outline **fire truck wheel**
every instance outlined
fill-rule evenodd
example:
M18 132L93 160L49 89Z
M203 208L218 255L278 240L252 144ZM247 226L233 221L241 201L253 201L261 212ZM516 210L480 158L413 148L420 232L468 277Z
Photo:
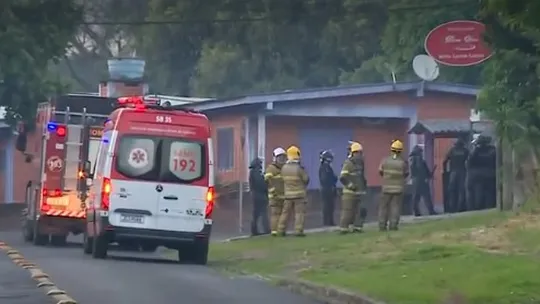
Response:
M46 245L49 241L49 235L47 234L43 234L39 233L39 230L38 225L35 225L34 228L34 235L33 244L37 246L42 246Z
M105 259L107 256L107 254L109 243L105 236L100 235L102 236L99 236L95 237L93 244L92 257L96 259Z
M24 241L29 242L33 241L34 237L34 230L31 224L32 223L27 220L25 220L23 226L23 235Z
M65 246L67 243L67 235L51 235L51 245L59 247Z
M179 262L184 263L191 263L199 265L207 265L209 246L209 240L198 240L193 243L186 245L180 247L178 254Z
M93 239L92 237L88 237L86 231L84 234L83 248L83 252L86 254L91 254L93 249Z

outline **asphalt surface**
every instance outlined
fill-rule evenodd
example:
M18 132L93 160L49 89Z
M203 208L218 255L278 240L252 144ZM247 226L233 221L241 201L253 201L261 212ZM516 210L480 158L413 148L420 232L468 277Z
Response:
M4 252L0 251L0 303L5 304L53 304L53 301L41 290L37 288L37 283L30 277L30 273L26 270L21 268L13 263L11 259Z
M23 242L19 231L0 232L0 239L19 251L28 260L36 264L51 277L52 281L80 304L92 304L96 303L119 304L175 303L180 301L189 304L205 303L258 304L314 304L318 302L300 296L253 278L243 277L229 278L213 270L209 267L178 264L174 261L165 259L157 253L152 254L115 251L110 252L110 257L106 260L95 260L83 254L79 239L73 238L68 246L63 248L47 247L37 247ZM33 287L39 293L26 271L12 264L13 274L9 276L15 278L18 285L27 292ZM0 304L47 303L35 300L30 302L4 302L2 285L4 281L0 279ZM0 259L1 278L5 278L3 263ZM16 289L10 288L13 297L17 296ZM4 279L9 287L10 280ZM11 261L5 256L6 263Z

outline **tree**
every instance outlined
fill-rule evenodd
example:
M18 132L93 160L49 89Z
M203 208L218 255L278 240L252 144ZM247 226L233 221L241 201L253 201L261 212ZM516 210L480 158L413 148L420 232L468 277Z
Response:
M540 143L540 87L539 70L540 22L532 10L540 8L540 4L535 1L529 1L483 0L481 4L481 16L487 27L486 40L494 50L494 55L490 59L483 74L484 85L479 100L480 107L491 118L495 120L500 134L515 144L520 140L532 143L536 146Z
M77 32L69 42L69 50L58 64L52 68L65 76L63 80L69 83L73 89L84 91L95 91L99 82L107 78L107 69L106 65L107 59L118 56L129 56L136 55L136 38L140 31L141 26L136 24L132 25L127 23L139 20L144 21L148 13L148 0L85 0L84 5L84 18L86 22L79 26Z
M462 1L442 0L396 0L388 8L389 14L380 37L380 52L364 63L351 73L344 73L341 79L343 83L350 83L384 81L392 81L392 73L398 81L415 81L419 79L412 70L412 60L416 55L424 53L424 41L430 30L445 22L456 20L474 20L478 10L477 4L474 0L467 4ZM471 67L453 67L441 66L439 80L444 81L479 84L481 70L483 65L479 65Z
M57 76L49 74L48 70L50 61L57 61L64 55L68 41L73 37L77 24L81 22L82 8L75 1L59 0L49 0L45 1L35 0L17 1L0 1L0 9L2 13L0 20L0 78L2 82L0 89L0 104L6 108L7 113L6 120L13 124L18 118L32 123L37 103L45 100L48 95L61 89Z

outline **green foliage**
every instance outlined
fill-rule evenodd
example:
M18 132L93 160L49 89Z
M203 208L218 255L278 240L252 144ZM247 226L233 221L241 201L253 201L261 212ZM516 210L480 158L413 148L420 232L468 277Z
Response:
M487 27L486 39L495 51L494 55L487 63L483 75L484 86L479 97L479 107L491 118L496 122L499 133L515 144L526 143L540 144L540 94L539 63L540 23L533 10L540 9L540 3L533 1L486 0L481 2L482 7L480 14Z
M17 120L22 119L31 123L35 114L36 104L45 100L49 94L59 91L63 87L57 82L58 78L48 72L50 61L57 61L64 53L68 42L72 37L78 24L81 20L82 9L73 1L59 0L40 1L36 0L16 1L3 1L0 5L2 17L0 21L0 78L3 82L0 86L0 105L6 106L8 122L13 123Z
M411 69L413 56L424 53L424 43L426 35L436 26L445 22L456 20L474 20L478 8L474 1L467 5L453 6L451 1L445 0L434 0L430 1L420 0L401 0L394 2L394 6L390 7L390 12L380 39L380 52L374 57L366 61L351 73L347 73L342 76L342 82L351 83L381 81L392 81L391 74L394 72L398 81L416 81L418 78ZM440 81L457 82L461 83L478 84L482 65L467 67L449 67L440 65ZM426 9L391 9L394 8L421 7L429 2L434 8Z

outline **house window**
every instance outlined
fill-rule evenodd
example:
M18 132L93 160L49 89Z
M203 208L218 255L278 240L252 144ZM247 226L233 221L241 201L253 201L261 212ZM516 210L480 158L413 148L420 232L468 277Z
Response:
M227 128L217 128L217 164L218 170L232 170L234 166L234 129L229 127Z

